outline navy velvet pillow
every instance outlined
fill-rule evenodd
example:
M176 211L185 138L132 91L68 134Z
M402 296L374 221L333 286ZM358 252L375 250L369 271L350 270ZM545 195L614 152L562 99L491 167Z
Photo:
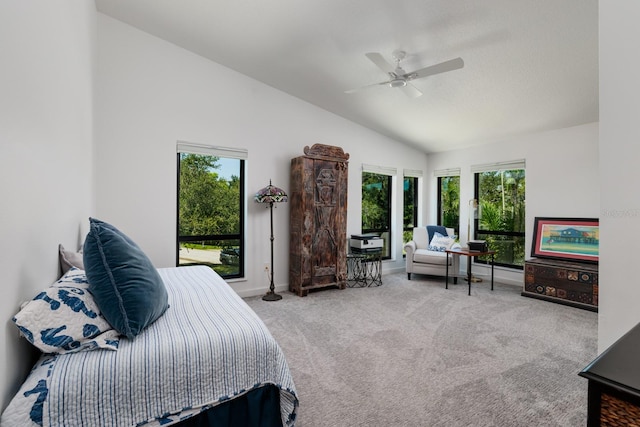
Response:
M112 225L90 217L90 230L85 240L83 251L83 259L90 292L103 315L115 330L131 339L160 317L168 307L168 296L165 286L156 269L140 248L127 236Z
M435 232L439 233L444 236L448 235L446 228L447 227L436 225L427 225L428 238L429 242L431 242Z

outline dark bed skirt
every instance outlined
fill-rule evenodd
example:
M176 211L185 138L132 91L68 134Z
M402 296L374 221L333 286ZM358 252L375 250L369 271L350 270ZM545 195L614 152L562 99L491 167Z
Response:
M234 427L238 426L255 427L282 427L280 408L280 391L278 387L272 385L268 385L248 392L231 400L220 404L202 413L173 425L183 427Z

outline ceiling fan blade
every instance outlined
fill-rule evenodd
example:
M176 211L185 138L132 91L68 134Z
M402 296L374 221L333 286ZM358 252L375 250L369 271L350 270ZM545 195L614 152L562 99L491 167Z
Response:
M410 83L406 82L408 83L400 89L408 96L412 98L416 98L422 95L422 94L423 93Z
M395 69L390 63L386 61L380 53L375 52L371 52L365 54L369 59L383 71L386 73L393 74Z
M458 69L463 68L465 62L460 58L456 58L451 60L420 69L405 75L407 79L412 80L429 76L441 73Z
M376 83L368 85L353 89L347 90L344 93L350 94L358 92L362 90L376 86L384 85L388 85L390 83L387 81L384 82Z

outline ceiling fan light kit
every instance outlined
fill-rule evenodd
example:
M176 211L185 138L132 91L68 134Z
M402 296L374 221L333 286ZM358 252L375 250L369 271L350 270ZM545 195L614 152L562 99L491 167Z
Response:
M392 87L403 87L407 85L407 81L403 79L394 79L389 82L389 86Z
M427 67L408 73L400 66L400 62L406 57L406 52L401 50L394 50L392 56L396 63L395 69L380 53L374 52L370 52L365 54L374 64L389 76L389 80L365 86L358 89L353 89L345 91L345 93L354 93L370 87L384 85L394 88L403 88L406 95L410 97L417 97L422 95L422 92L409 83L414 80L445 72L463 68L464 62L461 58L457 58Z

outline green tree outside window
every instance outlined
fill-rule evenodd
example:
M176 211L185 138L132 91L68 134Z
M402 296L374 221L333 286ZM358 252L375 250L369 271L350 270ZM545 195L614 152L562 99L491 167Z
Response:
M224 277L237 277L242 274L241 269L242 261L241 238L242 216L241 160L237 160L237 168L229 178L222 177L218 172L220 168L220 157L188 153L179 153L178 235L179 247L179 265L200 264L209 265Z

